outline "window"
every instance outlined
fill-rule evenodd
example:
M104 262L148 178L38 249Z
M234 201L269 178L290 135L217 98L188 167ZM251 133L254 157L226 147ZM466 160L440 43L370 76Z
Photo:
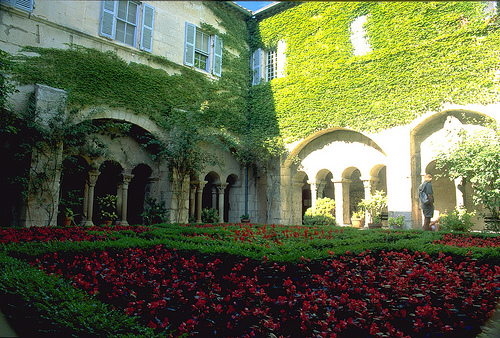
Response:
M266 63L266 81L269 81L277 77L277 54L276 50L272 50L267 52Z
M221 76L222 56L222 41L217 35L211 36L209 35L199 29L194 25L186 22L185 43L184 64L200 69L204 71L213 73L214 75Z
M139 48L147 51L152 52L153 31L154 23L154 17L155 11L153 7L145 3L141 5L133 1L102 1L102 10L100 30L101 35L137 48L138 42L137 42L140 17L140 13L142 16L142 25L140 31L140 43Z
M253 73L252 85L255 85L260 83L263 79L266 81L270 81L276 78L282 77L284 73L285 61L285 56L284 52L286 48L285 41L280 40L276 49L269 50L263 52L260 48L254 51L251 60L251 66Z
M16 8L27 11L31 13L33 12L33 0L0 0L0 3L9 5Z

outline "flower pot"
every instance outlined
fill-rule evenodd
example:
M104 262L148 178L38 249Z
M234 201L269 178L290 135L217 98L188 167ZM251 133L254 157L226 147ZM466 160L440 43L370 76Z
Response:
M362 228L363 227L363 223L364 219L362 218L351 218L351 221L352 227L358 228Z
M370 229L377 229L382 228L382 223L368 223L369 230Z
M70 226L72 221L72 218L70 217L64 217L63 220L63 226Z
M241 223L250 223L250 219L241 219Z
M104 223L105 226L110 226L112 224L112 220L105 220Z

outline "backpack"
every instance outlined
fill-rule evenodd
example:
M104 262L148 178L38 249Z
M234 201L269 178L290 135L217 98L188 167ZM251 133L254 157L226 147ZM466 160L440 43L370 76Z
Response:
M420 187L419 192L419 198L423 204L429 204L429 199L428 195L423 191L426 189L424 189L426 185L424 184Z

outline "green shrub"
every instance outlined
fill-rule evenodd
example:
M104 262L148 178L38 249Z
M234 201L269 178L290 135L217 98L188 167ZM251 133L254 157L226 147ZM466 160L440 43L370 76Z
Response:
M213 224L215 223L219 223L219 215L217 210L213 208L207 209L209 208L204 208L202 211L202 215L201 215L203 224L204 223L209 223Z
M325 197L317 200L314 208L308 208L305 213L303 220L304 225L337 225L334 215L335 211L335 201L329 198Z
M439 220L440 224L440 228L445 231L460 231L465 232L469 231L474 225L471 220L474 216L476 212L469 212L464 208L455 208L453 211L444 213L440 216Z

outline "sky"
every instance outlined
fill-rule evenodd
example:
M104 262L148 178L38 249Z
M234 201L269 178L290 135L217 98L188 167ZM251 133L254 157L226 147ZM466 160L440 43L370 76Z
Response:
M237 4L253 12L254 12L274 2L275 1L235 1Z

